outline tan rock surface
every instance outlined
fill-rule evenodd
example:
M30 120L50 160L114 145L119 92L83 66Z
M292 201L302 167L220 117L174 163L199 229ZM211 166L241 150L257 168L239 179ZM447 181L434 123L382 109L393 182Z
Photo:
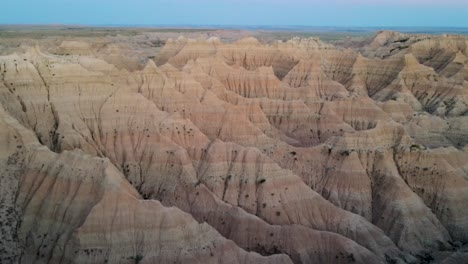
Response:
M419 263L425 261L452 263L466 260L465 245L468 241L468 120L467 51L465 38L450 36L417 36L381 31L369 45L357 51L337 49L316 39L300 39L264 44L252 37L225 44L217 38L171 40L142 65L139 59L152 49L133 49L132 42L111 43L83 38L49 42L25 43L12 53L0 56L0 177L1 261L17 263L396 263Z

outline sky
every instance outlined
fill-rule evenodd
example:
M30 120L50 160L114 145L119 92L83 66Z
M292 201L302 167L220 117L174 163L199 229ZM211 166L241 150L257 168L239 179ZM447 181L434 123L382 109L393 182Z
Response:
M0 24L63 24L86 25L262 25L287 25L358 27L468 27L468 0L317 0L125 0L2 0L1 7Z

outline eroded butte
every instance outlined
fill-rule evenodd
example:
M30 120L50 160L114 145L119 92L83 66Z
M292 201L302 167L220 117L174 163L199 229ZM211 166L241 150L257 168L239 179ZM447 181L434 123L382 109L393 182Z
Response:
M468 39L460 36L408 35L384 31L363 47L346 50L311 38L264 43L250 36L228 44L216 38L167 40L161 50L138 50L131 41L114 43L89 39L25 41L19 46L2 45L0 60L0 263L374 263L466 263L468 257Z

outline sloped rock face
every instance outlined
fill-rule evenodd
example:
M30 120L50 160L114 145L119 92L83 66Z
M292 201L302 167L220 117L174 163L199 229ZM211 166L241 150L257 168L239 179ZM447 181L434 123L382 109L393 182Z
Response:
M48 49L61 52L53 54L36 45L23 46L17 52L0 57L0 161L1 263L36 263L418 263L424 261L451 263L466 260L465 245L468 241L468 122L467 41L461 37L412 36L383 31L367 46L358 51L336 49L315 39L262 44L253 37L226 44L215 38L205 40L171 39L157 56L143 67L122 67L123 58L103 60L90 43L82 40L68 40Z

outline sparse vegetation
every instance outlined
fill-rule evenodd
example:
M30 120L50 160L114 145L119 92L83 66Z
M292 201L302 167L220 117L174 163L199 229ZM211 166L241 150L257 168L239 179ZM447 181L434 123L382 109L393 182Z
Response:
M430 253L425 253L423 254L417 255L417 259L418 258L420 262L418 263L424 264L428 264L433 262L434 258Z
M425 148L424 146L417 144L412 144L410 148L411 151L415 151L424 150Z
M139 264L143 259L143 256L139 254L135 255L137 256L133 256L128 259L135 261L134 262L135 264Z
M445 106L447 109L451 109L454 108L454 107L456 103L455 99L451 98L453 99L449 99L443 102Z

